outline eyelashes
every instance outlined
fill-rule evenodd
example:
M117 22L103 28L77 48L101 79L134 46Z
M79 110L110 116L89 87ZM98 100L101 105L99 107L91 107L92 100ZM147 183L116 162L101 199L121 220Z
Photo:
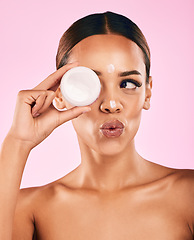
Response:
M142 86L142 83L139 82L135 80L131 79L125 79L127 80L123 80L120 85L121 88L124 88L134 90L137 88Z

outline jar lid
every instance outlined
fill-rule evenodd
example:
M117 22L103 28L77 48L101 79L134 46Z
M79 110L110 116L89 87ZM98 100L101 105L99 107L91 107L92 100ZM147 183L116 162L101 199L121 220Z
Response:
M98 97L100 93L101 87L100 81L97 75L94 71L89 68L81 66L79 66L71 69L66 72L62 77L60 86L62 95L71 105L76 106L84 106L89 105L95 101Z

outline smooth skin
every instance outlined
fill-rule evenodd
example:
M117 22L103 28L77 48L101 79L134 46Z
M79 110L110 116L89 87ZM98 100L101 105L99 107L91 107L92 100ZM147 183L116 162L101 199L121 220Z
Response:
M57 239L80 240L86 239L97 240L126 240L131 239L160 240L193 240L194 232L194 170L180 170L166 167L150 162L139 155L135 148L134 138L138 130L141 118L141 111L150 109L150 102L152 86L152 77L149 78L149 85L145 81L146 77L145 66L141 49L133 42L123 36L113 35L94 35L83 40L74 47L70 56L69 62L79 61L78 65L89 67L98 73L102 88L99 98L89 108L73 107L64 100L58 87L60 79L64 72L77 64L71 64L63 67L49 77L34 89L20 92L18 96L13 124L2 146L0 163L3 170L1 180L1 199L0 206L3 213L0 219L0 239L28 240L32 239L49 240ZM32 149L42 141L58 126L71 119L78 138L81 154L81 164L71 172L59 180L44 186L19 190L22 174L28 155ZM112 119L118 119L126 126L121 136L117 138L108 138L103 135L100 128L103 123ZM143 84L137 89L132 83L125 88L121 88L121 82L126 79L133 79ZM66 112L58 112L50 104L55 97L57 108L67 108ZM122 77L118 76L123 72L135 70L141 73ZM10 235L12 219L14 219L13 230L13 239ZM107 71L109 64L114 65L114 71ZM37 104L31 109L32 99L36 99ZM21 123L21 117L25 114L26 119ZM9 152L10 147L14 148L13 153ZM89 111L83 114L84 109ZM115 101L114 105L109 103ZM40 113L39 117L36 112ZM15 216L14 210L16 206Z

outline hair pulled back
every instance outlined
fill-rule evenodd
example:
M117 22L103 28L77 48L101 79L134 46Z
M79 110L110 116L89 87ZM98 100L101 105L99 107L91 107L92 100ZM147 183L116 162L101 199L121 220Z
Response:
M129 39L134 42L140 47L142 51L144 56L144 60L146 68L146 82L149 83L150 65L150 52L149 47L145 38L142 32L136 24L126 17L122 15L108 11L103 13L97 13L86 16L78 20L71 25L62 36L60 40L58 49L56 57L56 64L57 70L64 65L67 64L69 56L73 47L82 40L88 37L93 35L104 34L114 34L121 35Z

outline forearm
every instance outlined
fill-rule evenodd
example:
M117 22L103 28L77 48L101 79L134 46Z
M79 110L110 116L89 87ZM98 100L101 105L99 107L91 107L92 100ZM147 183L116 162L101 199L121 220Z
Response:
M16 204L21 182L22 176L26 161L30 152L30 148L25 144L15 139L8 135L7 136L2 145L0 155L0 239L9 240L11 239L12 225Z

